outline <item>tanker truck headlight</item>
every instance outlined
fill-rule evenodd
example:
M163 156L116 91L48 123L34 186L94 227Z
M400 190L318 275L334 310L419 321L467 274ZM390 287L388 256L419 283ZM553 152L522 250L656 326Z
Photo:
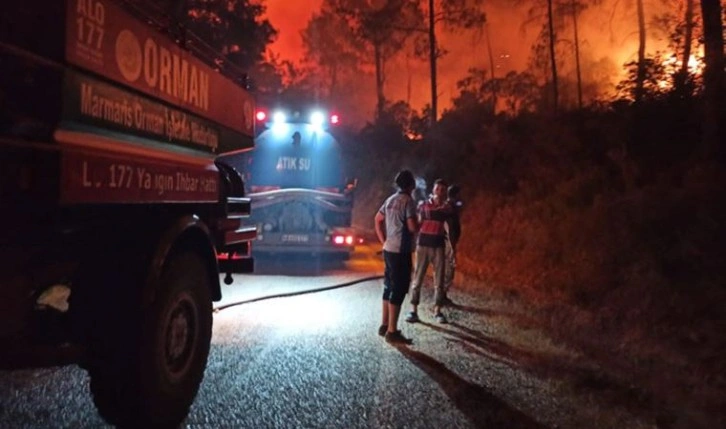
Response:
M325 116L322 112L318 111L316 111L312 113L310 118L310 122L313 128L317 130L322 129L325 120Z
M272 119L272 130L274 134L278 135L282 135L286 133L288 128L286 115L282 111L278 111L273 114Z
M273 114L273 122L276 123L285 123L286 121L286 114L285 116L284 112L278 111Z

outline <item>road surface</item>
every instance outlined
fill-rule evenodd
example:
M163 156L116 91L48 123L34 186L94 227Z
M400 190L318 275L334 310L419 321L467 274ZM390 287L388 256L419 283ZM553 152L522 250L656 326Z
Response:
M649 418L632 415L625 406L610 397L615 385L605 395L583 382L596 370L578 364L575 355L552 344L527 322L527 315L514 313L485 298L458 293L453 295L459 306L448 311L449 325L436 324L428 311L421 312L422 324L402 324L403 332L415 341L410 347L392 347L375 333L380 321L380 280L370 280L348 287L312 294L265 300L229 307L214 314L213 343L203 383L185 425L190 428L593 428L654 428ZM88 391L88 378L83 370L73 366L57 368L0 373L0 428L107 428L95 409ZM373 248L368 248L344 265L286 259L261 262L255 275L236 276L234 284L224 288L225 299L218 306L274 295L323 287L381 274L381 263ZM429 286L423 296L424 304L432 299Z

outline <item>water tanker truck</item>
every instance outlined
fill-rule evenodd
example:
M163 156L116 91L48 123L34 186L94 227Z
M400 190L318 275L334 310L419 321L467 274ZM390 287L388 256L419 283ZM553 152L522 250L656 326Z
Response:
M348 257L360 238L351 225L356 181L345 176L345 165L340 145L332 132L341 119L335 114L326 114L321 108L275 108L270 110L260 109L256 114L260 131L253 151L229 157L229 163L245 171L252 208L251 222L257 226L257 239L254 246L254 254L286 254L291 253Z

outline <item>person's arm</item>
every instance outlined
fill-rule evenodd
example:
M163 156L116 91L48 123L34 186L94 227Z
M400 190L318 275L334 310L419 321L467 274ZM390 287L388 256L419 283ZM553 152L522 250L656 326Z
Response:
M449 218L447 222L449 231L449 238L452 245L455 248L459 240L461 233L461 228L459 214L457 210L454 210L452 214Z
M412 234L416 234L419 230L420 222L419 217L420 219L419 211L414 204L413 199L410 199L405 209L406 211L406 225L408 229Z
M407 220L407 227L409 231L413 234L417 233L419 229L419 225L420 225L416 217L415 216L413 217L409 217Z
M380 211L375 214L374 221L376 234L381 244L385 243L386 238L385 225L385 215Z

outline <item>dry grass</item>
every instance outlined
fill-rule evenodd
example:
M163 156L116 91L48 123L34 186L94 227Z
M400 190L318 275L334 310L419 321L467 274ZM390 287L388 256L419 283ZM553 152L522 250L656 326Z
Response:
M725 284L714 281L722 275L712 258L720 258L716 237L723 233L712 223L693 223L692 218L722 219L714 195L707 192L701 195L681 189L667 191L641 190L629 195L597 200L587 209L557 210L540 201L528 204L515 202L492 209L493 199L475 202L469 206L474 213L494 213L489 224L470 227L474 220L470 212L465 218L469 227L461 247L460 268L479 280L479 285L507 285L496 288L511 294L512 290L528 304L552 336L559 342L583 351L587 356L598 361L612 376L638 387L645 405L688 412L687 421L724 424L726 399L726 314L722 311L726 296Z

